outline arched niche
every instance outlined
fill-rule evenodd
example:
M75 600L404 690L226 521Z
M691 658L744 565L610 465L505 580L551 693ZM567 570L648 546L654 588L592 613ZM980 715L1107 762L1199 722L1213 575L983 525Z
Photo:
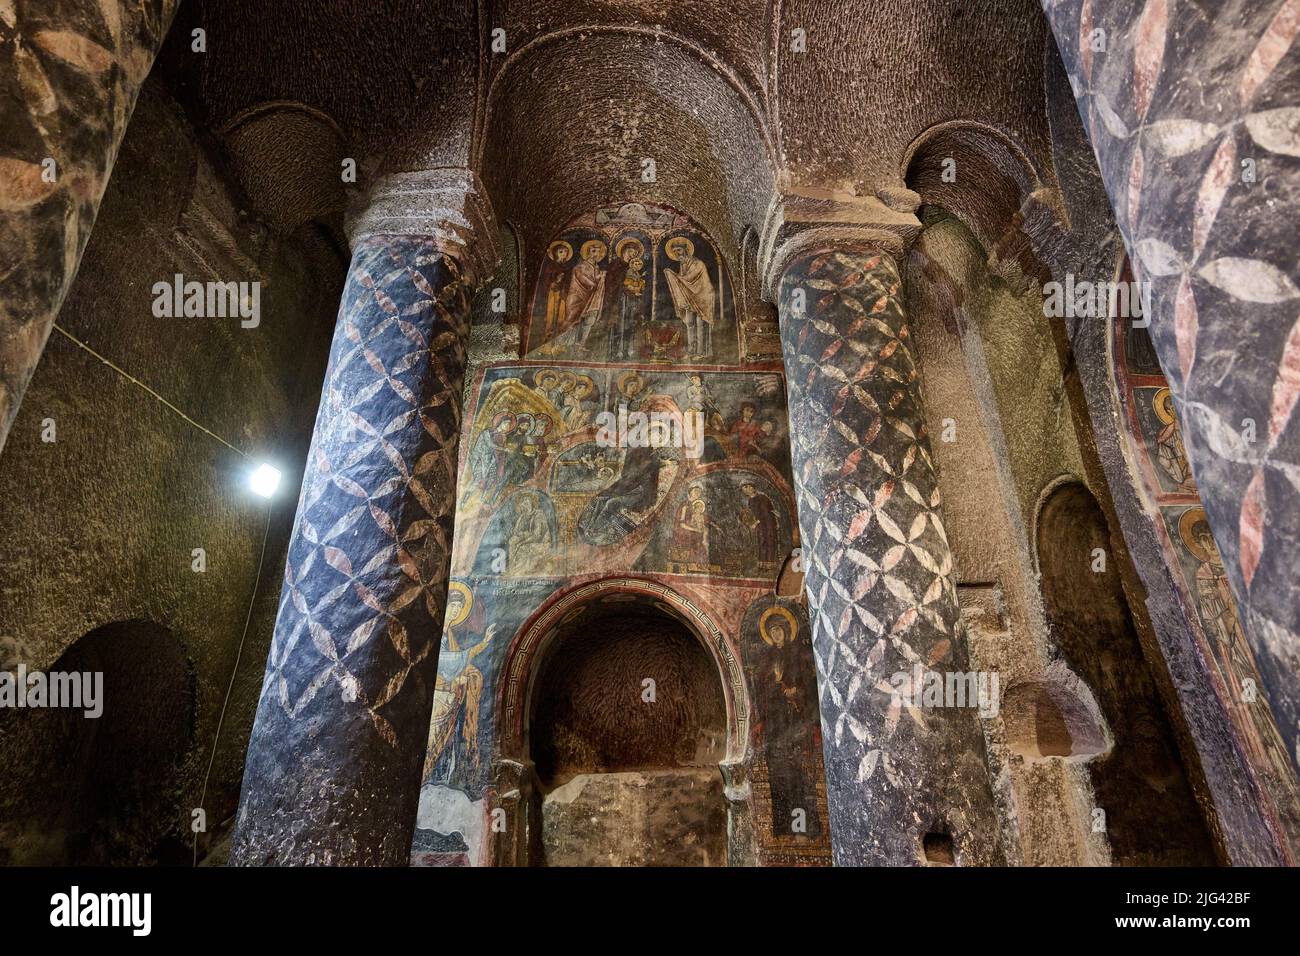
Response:
M1060 227L1063 216L1060 200L1018 143L1003 131L976 121L952 120L928 128L910 144L903 157L902 172L906 185L921 196L923 206L944 209L963 222L986 251L991 269L1019 291L1033 281L1049 281L1051 273L1042 261Z
M1035 552L1051 639L1070 668L1092 692L1114 742L1104 747L1086 716L1081 694L1071 694L1065 681L1051 678L1018 692L1033 709L1033 742L1021 740L1023 752L1084 760L1089 770L1100 821L1116 865L1210 865L1215 861L1212 845L1141 645L1121 581L1119 563L1123 558L1114 546L1103 510L1086 486L1068 478L1049 487L1042 499L1034 527ZM1019 712L1018 700L1008 694L1013 717Z
M50 695L56 682L61 683L60 699L67 702L72 680L79 683L80 705L0 710L0 764L5 770L0 787L0 863L52 865L133 865L190 862L182 826L189 814L179 805L187 761L193 757L196 698L195 674L183 644L167 629L149 621L129 620L97 627L73 643L56 661L40 672ZM30 689L37 668L24 668ZM5 668L17 674L16 664Z
M573 779L592 774L662 770L663 794L645 790L645 797L658 799L693 788L704 804L684 814L700 842L714 841L694 862L748 864L753 856L748 779L749 697L738 658L713 618L691 598L650 579L622 577L587 583L556 596L523 625L506 653L500 687L500 757L497 770L498 801L513 817L494 839L493 856L498 865L541 864L557 856L548 846L546 804L559 786L570 786L558 799L571 800L577 796ZM626 848L608 844L618 833L586 841L609 862ZM616 722L603 729L574 730L575 724L589 718ZM615 675L618 688L592 688L590 678ZM668 682L634 672L643 664L669 674ZM663 847L632 847L642 863ZM562 700L566 675L582 683L569 688L571 700ZM630 814L652 801L629 800ZM691 863L690 854L657 862ZM597 862L601 859L577 860L561 854L561 862ZM630 786L643 787L644 780L629 780ZM615 795L623 781L606 790Z

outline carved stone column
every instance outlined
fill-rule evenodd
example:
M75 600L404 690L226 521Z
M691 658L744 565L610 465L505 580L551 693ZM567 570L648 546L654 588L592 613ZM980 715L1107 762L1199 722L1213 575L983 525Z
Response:
M471 174L461 169L391 176L378 183L364 212L351 223L353 255L340 310L286 565L282 597L247 761L232 862L240 864L406 864L409 858L446 595L455 501L456 459L471 294L496 263L492 215Z
M922 412L921 392L895 258L918 229L915 194L892 189L873 200L787 195L769 219L765 268L768 290L778 299L787 381L793 466L819 689L833 857L837 865L915 865L926 861L925 846L954 848L958 863L989 864L1003 859L977 713L973 707L931 706L892 693L914 690L914 676L936 671L940 678L969 670L950 550L944 529L939 491Z
M1300 63L1292 48L1300 28L1298 0L1231 0L1199 5L1160 0L1042 0L1137 277L1151 285L1150 333L1177 406L1192 472L1241 616L1249 648L1238 646L1241 636L1227 636L1234 658L1253 655L1293 761L1300 761L1300 607L1295 592L1296 568L1300 566L1300 368L1300 266L1295 255L1296 215L1300 202L1300 142L1294 98ZM1216 627L1224 635L1238 633L1232 621ZM1204 599L1212 618L1216 613L1211 594ZM1078 279L1110 281L1111 276L1082 276Z
M80 261L141 86L150 69L177 6L177 0L147 0L131 3L114 0L43 0L0 7L0 133L0 273L0 452Z

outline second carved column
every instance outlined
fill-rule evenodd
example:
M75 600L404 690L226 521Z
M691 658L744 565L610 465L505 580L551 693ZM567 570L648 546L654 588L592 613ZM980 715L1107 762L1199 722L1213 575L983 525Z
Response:
M914 865L951 852L959 863L986 864L1002 860L975 701L935 707L925 685L954 677L968 687L967 658L957 598L952 554L944 529L938 485L923 416L919 378L901 298L901 278L892 257L869 247L846 245L799 254L785 262L777 287L788 390L793 466L819 687L833 853L836 865Z

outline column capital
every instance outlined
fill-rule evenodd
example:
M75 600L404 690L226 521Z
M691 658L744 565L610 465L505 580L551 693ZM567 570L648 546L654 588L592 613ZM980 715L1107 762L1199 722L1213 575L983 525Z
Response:
M352 247L372 236L418 236L432 238L456 251L475 284L484 281L493 273L499 260L497 221L487 194L473 170L461 167L442 167L424 170L388 174L376 178L365 192L350 202L345 221L345 228Z
M883 186L874 195L864 196L836 190L809 188L792 189L779 193L768 207L758 251L758 265L764 299L775 301L781 277L789 263L796 257L831 248L856 248L885 254L897 260L920 232L921 224L916 215L921 196L907 188Z

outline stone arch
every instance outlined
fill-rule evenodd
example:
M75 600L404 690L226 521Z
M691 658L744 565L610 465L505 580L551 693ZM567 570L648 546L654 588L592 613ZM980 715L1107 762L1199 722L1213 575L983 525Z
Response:
M619 576L583 583L554 595L519 628L505 654L498 691L499 743L495 775L495 804L506 812L505 837L494 836L490 854L496 865L531 865L550 856L543 850L544 814L543 782L534 763L535 747L532 732L538 709L538 680L543 677L555 652L562 652L565 624L579 611L600 603L635 603L669 619L688 633L706 653L716 677L725 713L725 742L718 768L722 776L721 794L725 801L725 852L728 865L750 865L754 855L750 785L749 696L739 658L711 613L689 596L650 578Z
M597 203L646 202L686 210L716 242L734 269L744 228L762 221L776 181L776 150L762 108L744 81L705 47L662 30L620 25L567 28L534 38L509 55L489 80L472 161L498 214L519 224L529 267L525 285L532 286L539 250L571 218ZM646 156L656 159L657 177L646 181L640 163Z
M668 586L646 577L618 576L585 583L554 595L519 628L505 655L498 706L503 717L500 753L504 758L523 762L529 758L528 717L537 666L567 613L610 595L632 594L655 603L682 623L709 653L717 669L726 710L727 724L725 763L741 763L749 757L749 696L740 662L713 616L689 597Z
M1060 230L1064 212L1056 189L1047 181L1016 139L988 124L970 120L950 120L930 127L913 140L904 153L900 169L906 185L921 196L923 205L942 208L961 220L979 240L994 272L1020 291L1032 280L1049 281L1051 269L1043 263L1043 252L1050 244L1050 237Z

